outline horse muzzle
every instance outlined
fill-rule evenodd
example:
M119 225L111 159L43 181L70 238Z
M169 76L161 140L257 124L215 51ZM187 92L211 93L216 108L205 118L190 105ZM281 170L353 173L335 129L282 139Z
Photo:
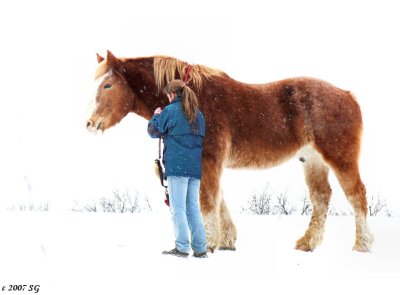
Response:
M87 128L89 132L96 133L98 132L96 131L103 130L104 125L102 121L99 121L95 122L91 120L88 120L86 124L86 128Z

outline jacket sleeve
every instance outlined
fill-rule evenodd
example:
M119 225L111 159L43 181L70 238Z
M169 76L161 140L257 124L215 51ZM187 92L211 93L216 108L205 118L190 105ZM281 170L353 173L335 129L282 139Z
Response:
M152 117L149 121L147 130L150 137L155 138L159 138L165 134L170 130L171 126L171 117L167 109L165 109L165 110L160 113L162 114L157 114Z

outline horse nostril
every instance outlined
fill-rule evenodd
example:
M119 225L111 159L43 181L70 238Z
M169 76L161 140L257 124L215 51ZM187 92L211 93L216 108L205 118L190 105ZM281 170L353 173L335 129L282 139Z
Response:
M96 130L101 130L103 125L102 126L102 122L99 122L96 127Z
M93 125L92 121L87 121L86 128L88 128L92 126Z

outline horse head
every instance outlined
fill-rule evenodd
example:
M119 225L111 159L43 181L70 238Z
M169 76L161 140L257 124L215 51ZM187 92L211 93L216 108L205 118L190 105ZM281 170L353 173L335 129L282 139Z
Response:
M96 86L95 96L92 105L92 111L86 126L89 131L94 132L99 130L104 131L120 122L133 108L133 103L135 99L135 95L128 83L123 62L115 57L110 51L107 51L107 57L104 58L97 54L98 65L95 76Z
M92 104L93 110L91 115L87 122L87 130L94 132L99 130L104 131L120 122L129 112L133 112L142 117L148 120L152 117L154 110L159 107L163 108L169 103L168 98L160 91L170 80L187 78L188 82L198 93L202 87L203 82L212 78L224 76L223 72L205 66L197 65L191 66L187 63L174 58L164 56L160 56L133 58L117 58L108 50L106 59L97 54L98 65L95 76L96 86L96 93Z

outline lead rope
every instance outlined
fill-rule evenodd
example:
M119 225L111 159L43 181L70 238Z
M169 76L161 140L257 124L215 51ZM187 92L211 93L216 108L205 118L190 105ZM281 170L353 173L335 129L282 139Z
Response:
M169 201L169 197L168 186L164 184L164 180L166 180L166 179L163 167L162 166L161 147L161 142L162 138L161 136L159 140L158 159L155 160L157 167L161 185L165 188L165 197L164 201L167 206L171 205L170 204Z

